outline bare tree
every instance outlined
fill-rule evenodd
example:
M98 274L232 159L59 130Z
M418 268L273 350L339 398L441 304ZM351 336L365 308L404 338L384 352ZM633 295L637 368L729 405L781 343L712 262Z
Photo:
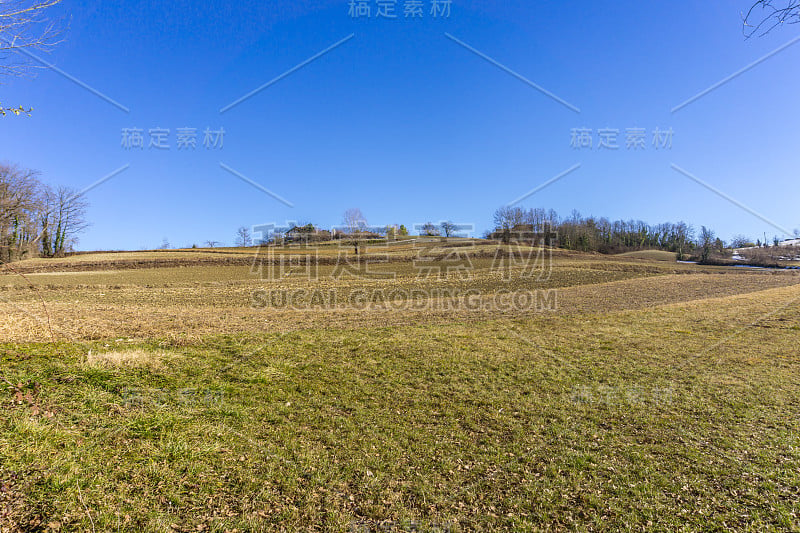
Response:
M241 247L248 247L252 245L252 240L251 236L250 231L247 227L242 226L237 229L236 236L236 246Z
M440 233L437 227L431 222L427 222L421 226L420 231L420 235L425 236L438 236Z
M53 189L46 187L43 192L43 209L39 216L40 226L40 233L38 238L41 243L42 254L48 257L62 256L77 243L77 235L86 230L90 226L86 219L86 212L88 208L88 203L83 196L66 187L60 187Z
M451 221L443 221L440 225L442 232L445 237L451 237L455 235L458 230L458 226Z
M0 168L0 227L10 221L21 210L33 208L39 187L38 173L34 171L21 169L12 165L2 164Z
M736 234L738 235L734 235L731 241L731 248L737 249L742 248L753 246L753 242L745 236L740 234Z
M210 248L214 248L221 245L221 244L219 241L209 240L206 241L205 242L206 246Z
M750 8L747 12L742 14L743 32L746 38L752 37L753 35L762 36L768 33L777 27L786 24L795 24L800 22L800 1L796 0L757 0Z
M511 233L514 229L525 221L525 211L519 207L511 207L505 206L496 210L493 218L496 231L501 232L503 242L508 243L511 238Z
M505 207L502 207L497 210L494 215L494 221L496 229L507 230L511 230L516 226L525 222L525 213L523 209L518 207Z
M35 251L36 240L36 217L41 208L41 194L42 188L36 172L9 165L0 165L0 259L7 261L15 260Z
M701 229L698 244L701 250L701 257L700 255L701 262L708 260L714 248L716 238L714 233L711 229L701 226Z
M359 256L359 247L361 236L367 230L368 226L367 220L359 208L351 208L344 211L342 222L344 228L348 235L351 244L354 246L355 254Z
M350 208L344 212L343 216L342 223L346 230L351 234L357 234L366 231L368 224L365 217L359 208Z

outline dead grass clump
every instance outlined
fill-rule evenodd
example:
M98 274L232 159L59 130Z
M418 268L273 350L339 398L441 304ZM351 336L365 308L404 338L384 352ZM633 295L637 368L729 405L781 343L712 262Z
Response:
M161 366L164 361L170 357L166 352L151 352L140 349L131 349L129 350L115 350L103 352L94 352L90 350L86 359L86 365L95 366L141 368L156 368Z

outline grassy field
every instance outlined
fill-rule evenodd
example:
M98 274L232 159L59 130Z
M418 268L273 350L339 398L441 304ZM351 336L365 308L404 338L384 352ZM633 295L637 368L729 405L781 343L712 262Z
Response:
M642 251L637 251L620 254L620 257L624 257L645 259L653 261L660 261L675 262L677 258L677 253L659 250L644 250Z
M367 274L336 277L335 248L313 249L318 268L310 275L303 261L308 249L277 249L253 272L253 250L213 250L81 255L50 263L39 260L17 263L0 281L0 531L279 531L800 530L800 276L797 272L763 271L679 264L648 256L601 256L558 252L532 271L512 258L515 251L489 244L432 245L421 258L416 244L402 243L389 250L369 249L364 259L376 258ZM428 268L450 264L451 250L467 250L469 271ZM519 305L513 294L541 294L546 305Z

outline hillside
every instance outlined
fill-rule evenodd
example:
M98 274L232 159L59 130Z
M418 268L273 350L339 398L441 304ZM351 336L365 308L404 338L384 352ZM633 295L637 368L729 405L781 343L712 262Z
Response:
M324 264L312 280L296 261L277 276L253 275L252 265L187 264L183 252L73 257L46 272L0 275L0 346L3 428L0 432L0 529L47 525L52 530L197 531L338 530L418 527L454 531L560 529L649 529L656 519L662 529L796 529L800 458L796 445L800 366L795 347L800 324L800 275L677 264L643 258L569 254L555 257L536 276L524 276L528 265L498 265L477 249L469 271L422 277L413 259L376 263L373 273L394 274L394 278L330 278L336 265ZM137 269L74 271L74 264L164 261L168 254L176 264ZM509 290L547 295L535 307L506 299ZM387 294L392 298L375 300L351 296ZM298 297L288 300L269 296L289 293ZM225 258L249 253L232 249Z

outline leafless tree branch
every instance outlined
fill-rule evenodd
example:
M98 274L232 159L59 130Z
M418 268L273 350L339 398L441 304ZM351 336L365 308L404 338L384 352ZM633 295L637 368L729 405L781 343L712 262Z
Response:
M0 77L6 76L17 77L27 75L32 68L38 68L27 55L17 53L21 50L34 50L47 51L59 42L60 30L60 24L49 19L47 15L53 6L59 4L62 0L12 0L0 2Z
M759 0L750 7L747 13L742 13L743 33L747 39L755 35L762 36L767 34L777 27L786 24L795 24L800 22L800 0Z

